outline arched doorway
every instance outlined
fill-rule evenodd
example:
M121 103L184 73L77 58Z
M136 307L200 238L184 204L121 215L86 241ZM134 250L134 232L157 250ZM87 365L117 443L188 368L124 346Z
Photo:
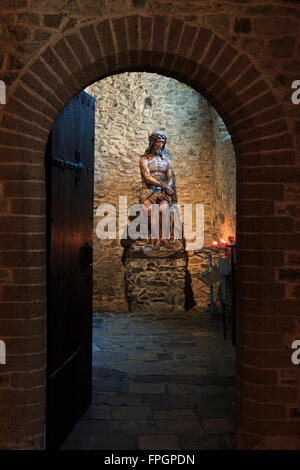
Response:
M195 305L193 313L188 306L185 313L180 303L175 309L173 296L180 297L182 269L172 268L172 256L162 259L162 270L171 272L159 283L153 269L155 259L149 259L149 270L143 273L153 281L151 286L143 285L143 274L134 282L155 298L149 308L143 300L139 314L136 306L130 305L130 311L136 314L126 316L129 306L125 300L124 269L121 259L123 250L118 235L106 240L97 238L98 204L110 202L118 212L120 193L131 202L135 201L140 186L139 159L150 131L166 126L168 141L164 151L172 158L179 204L196 204L200 202L205 205L204 242L209 248L214 233L224 237L231 233L235 235L235 225L231 230L214 216L220 212L231 224L235 217L235 157L231 146L222 149L222 140L215 136L220 124L225 136L230 139L223 123L205 99L189 87L175 80L155 74L129 72L113 76L97 82L86 90L95 96L95 217L93 242L94 328L94 393L91 409L81 418L64 445L79 448L111 448L117 450L119 445L127 445L129 450L145 445L182 446L186 449L208 447L218 449L232 444L234 427L233 420L234 349L231 345L230 333L225 345L220 315L215 310L211 316L208 311L209 288L198 279L198 274L209 266L192 251L188 253L188 273L192 280L192 293ZM82 205L77 202L82 185L81 204L89 192L84 182L86 175L85 152L90 146L88 116L85 112L85 125L76 117L73 102L86 103L82 92L61 112L52 132L57 134L58 123L71 105L72 116L61 125L63 140L60 147L59 136L52 136L52 151L46 158L50 157L53 164L61 163L62 158L74 160L71 170L53 168L53 185L51 205L60 207L58 214L49 215L49 231L55 231L62 211L64 215L59 240L67 246L57 254L60 260L72 239L72 212L88 215L88 205L82 213ZM51 400L55 378L60 374L61 389L66 366L77 360L79 373L78 341L73 339L71 332L77 321L76 305L84 305L82 316L86 319L89 315L89 300L84 300L84 289L78 287L79 298L70 286L78 285L74 278L67 283L70 269L67 265L60 276L66 288L57 289L48 279L49 290L48 295L55 299L56 311L48 304L48 352L55 341L57 355L62 347L59 337L63 335L63 344L73 343L66 360L62 357L51 374L52 354L48 354L48 370L49 382L48 403L47 442L50 446L50 432L57 440L63 427L65 413L87 380L81 373L80 386L69 375L63 387L67 400L62 406L57 392ZM62 333L58 320L52 333L52 315L71 317L68 328ZM74 180L75 156L74 145L83 167L77 187ZM149 92L152 98L153 114L143 107L138 109L138 102L149 104ZM81 321L81 330L77 333L82 352L87 347L81 340L85 321ZM61 295L73 297L69 309L62 303ZM174 278L174 285L168 289L164 287L168 277ZM78 243L74 240L74 261L79 251ZM217 199L219 192L224 200L226 212ZM55 183L58 175L66 181L64 185ZM65 212L62 208L69 199L72 203ZM220 187L219 178L224 178L225 189ZM90 222L85 216L84 222L85 232ZM74 135L69 136L69 128L74 129ZM140 437L141 432L154 434ZM161 437L161 431L172 435ZM226 206L226 197L233 207ZM76 239L80 238L80 223ZM52 161L60 154L60 161ZM60 263L53 260L54 268ZM124 106L129 113L123 114ZM193 429L192 437L187 431ZM50 277L57 278L57 272ZM71 182L66 174L70 173Z

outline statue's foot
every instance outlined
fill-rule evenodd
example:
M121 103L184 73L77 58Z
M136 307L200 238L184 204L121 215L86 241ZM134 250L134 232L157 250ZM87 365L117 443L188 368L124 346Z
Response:
M158 250L159 250L161 245L161 241L162 240L158 239L153 246L153 249Z
M161 240L162 243L165 248L170 249L171 247L170 242L166 239Z

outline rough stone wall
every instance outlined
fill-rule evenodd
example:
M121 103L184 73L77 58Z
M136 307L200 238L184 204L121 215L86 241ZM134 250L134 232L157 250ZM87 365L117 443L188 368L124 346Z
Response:
M228 240L228 236L235 236L236 228L236 164L233 147L230 136L223 121L213 108L211 111L213 126L213 161L214 177L213 200L212 222L213 232L213 238L216 240Z
M165 151L172 159L172 164L176 179L176 186L179 205L204 203L204 243L210 244L213 234L212 226L213 210L220 214L224 206L218 210L214 207L225 196L226 184L222 188L222 195L217 199L213 200L215 192L220 193L215 187L214 159L221 165L223 155L218 153L222 146L216 147L215 137L220 140L219 134L215 136L211 113L213 109L206 100L192 88L176 80L152 73L131 72L109 77L90 86L86 91L96 98L95 138L95 223L94 246L94 309L107 308L114 310L127 310L124 285L124 271L121 263L122 249L118 240L99 240L96 235L96 227L99 219L96 215L97 206L103 202L113 204L118 213L118 195L127 196L128 205L138 201L137 194L141 186L139 159L148 145L148 135L154 130L165 130L168 137ZM197 273L203 269L199 258L193 256L192 279L196 297L200 300L202 291L206 292L204 287L197 277ZM235 163L233 147L225 157L232 160L232 167ZM222 136L229 135L224 125ZM230 174L226 179L235 178L235 174ZM235 189L235 183L231 182L231 191Z
M126 292L128 299L130 312L167 312L172 313L185 311L186 269L186 259L185 257L177 259L170 259L166 258L156 259L133 259L127 258L125 264L125 276Z
M212 207L211 219L212 237L209 241L209 243L213 240L219 241L222 239L227 241L229 236L236 236L236 161L233 147L230 136L223 121L212 106L210 110L212 129L211 141L212 159L212 176L213 186L211 187ZM198 280L198 273L208 269L209 265L205 260L200 258L190 251L188 269L191 275L193 292L195 301L198 306L207 307L210 301L209 288L202 282ZM214 284L214 300L218 303L218 298L217 294L219 283Z

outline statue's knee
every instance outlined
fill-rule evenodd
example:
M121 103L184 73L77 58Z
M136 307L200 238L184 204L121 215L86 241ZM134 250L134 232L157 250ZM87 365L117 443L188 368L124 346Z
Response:
M164 204L160 206L160 209L163 214L166 214L168 212L169 206L166 204Z
M149 217L151 214L151 205L146 203L143 203L143 208L144 210L147 214Z
M152 209L151 211L151 206L147 206L146 209L148 217L151 217Z

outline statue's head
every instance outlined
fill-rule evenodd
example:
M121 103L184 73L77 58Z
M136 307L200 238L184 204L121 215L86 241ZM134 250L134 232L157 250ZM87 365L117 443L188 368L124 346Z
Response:
M145 154L149 154L152 150L154 143L158 140L162 141L163 143L161 150L162 151L164 150L167 139L167 137L165 133L161 131L154 131L149 137L149 145L145 152Z

